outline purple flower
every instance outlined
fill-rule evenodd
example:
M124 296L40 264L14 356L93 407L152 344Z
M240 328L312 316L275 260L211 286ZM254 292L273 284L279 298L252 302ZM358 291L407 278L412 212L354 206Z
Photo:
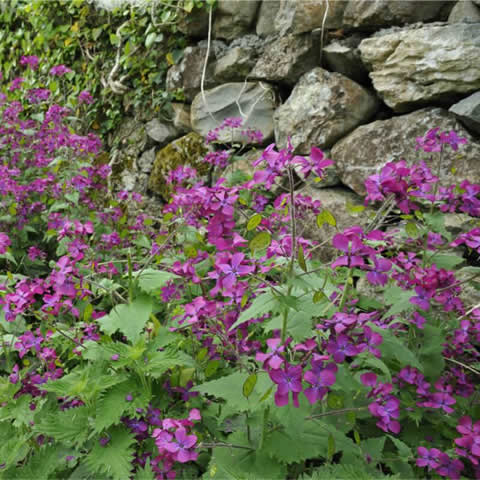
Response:
M72 72L72 70L64 65L62 64L54 66L50 69L49 74L53 76L62 76L68 73Z
M20 63L20 65L25 66L29 66L32 70L36 70L38 68L39 60L37 56L33 55L29 56L21 56Z
M7 249L11 244L11 241L8 235L2 232L0 232L0 254L2 254L6 253Z
M169 452L176 454L175 460L181 463L187 463L185 462L196 460L199 454L191 450L197 441L196 435L187 435L185 428L181 427L176 430L174 434L176 442L165 442L162 447Z
M438 459L441 451L435 448L429 449L421 446L417 448L418 457L415 464L419 467L426 467L430 470L431 469L435 469L439 466Z
M81 91L78 97L78 100L79 104L85 103L86 104L92 104L94 100L93 99L92 95L86 90L82 90L84 91Z
M304 390L304 393L310 403L313 404L323 399L328 391L328 387L334 384L336 380L337 365L331 363L322 369L317 368L313 368L305 373L304 380L312 386ZM312 366L314 365L314 361L312 361ZM323 364L323 361L318 363Z
M278 337L273 339L267 339L266 342L269 348L269 352L264 354L260 352L256 354L256 360L262 362L263 362L263 368L266 369L268 367L275 370L280 368L284 361L283 357L280 355L285 349L285 345L279 346L281 341Z
M277 390L274 395L275 399L275 404L278 406L286 406L289 402L289 392L293 392L292 393L294 407L299 407L298 395L302 390L302 366L300 365L293 366L287 364L283 370L271 370L268 372L271 379L277 386Z
M353 344L348 336L341 334L335 339L331 338L328 343L326 348L328 353L332 354L333 358L336 363L342 363L347 356L352 357L359 354L360 352L359 348Z

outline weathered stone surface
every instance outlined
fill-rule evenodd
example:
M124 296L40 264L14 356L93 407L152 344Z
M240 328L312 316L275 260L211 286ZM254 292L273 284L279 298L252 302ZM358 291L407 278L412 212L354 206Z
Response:
M430 156L416 151L416 138L424 135L430 128L439 127L441 131L449 131L454 130L459 136L467 138L468 144L460 146L460 157L449 150L443 161L440 172L441 183L447 185L467 179L473 183L480 183L480 146L457 120L454 115L441 108L426 108L405 115L394 117L388 120L374 122L357 128L345 138L341 140L332 148L331 157L335 164L342 182L361 196L365 193L364 181L369 176L375 173L386 163L403 159L414 161L423 157L427 162ZM452 161L456 169L455 176L451 171Z
M370 76L373 82L374 87L388 106L398 112L405 112L431 102L440 101L451 102L452 97L480 89L480 24L456 24L454 25L437 25L420 28L408 28L390 33L380 33L362 41L359 47L363 61L371 71Z
M362 83L368 81L368 71L362 61L358 46L364 37L355 34L345 39L337 40L324 47L323 52L323 57L328 68L335 72L340 73L357 82Z
M214 37L228 40L232 40L237 37L245 34L249 32L254 21L260 4L259 0L218 0L217 5L215 19L213 27Z
M273 115L276 104L274 88L262 82L254 83L227 83L205 92L206 105L201 94L196 96L191 107L191 120L193 130L202 135L206 134L221 124L226 117L244 117L243 127L235 130L233 134L233 140L237 142L245 142L245 137L240 135L240 131L249 127L262 132L265 142L273 137ZM219 136L220 141L232 141L232 132L228 129L222 131Z
M250 74L250 78L255 79L287 84L288 85L294 85L303 74L318 65L319 58L318 37L311 34L304 34L302 35L288 35L280 38L267 45L263 54L258 60Z
M448 19L448 23L480 23L480 10L479 6L475 5L471 0L459 0L456 4L450 13Z
M153 167L153 165L155 158L155 152L156 148L152 147L151 149L145 151L140 157L137 162L137 165L139 169L142 173L150 173Z
M172 142L159 151L156 155L152 170L148 179L148 186L149 190L160 196L167 201L172 190L166 182L166 177L169 172L182 165L187 165L191 167L196 168L200 175L204 175L208 170L208 164L202 160L208 150L204 143L203 138L194 131Z
M332 73L320 68L315 68L301 77L286 102L276 110L274 118L276 143L281 148L286 147L289 135L297 153L309 154L312 146L323 148L328 148L357 126L368 121L377 109L378 103L375 97L365 89L345 76L337 73Z
M262 2L258 15L256 27L256 31L257 35L264 37L275 34L275 27L274 20L277 14L280 7L280 0L266 0Z
M202 76L207 48L198 47L187 47L184 51L184 55L180 63L171 67L167 72L166 85L167 91L173 91L177 89L183 89L186 101L191 102L195 96L200 92ZM214 53L212 48L209 57L209 61L206 72L204 87L211 88L217 84L213 77L214 67Z
M179 131L172 125L167 124L162 122L159 119L155 118L145 124L145 130L149 138L150 138L157 143L163 145L167 143L175 138L179 136Z
M314 29L321 28L323 24L327 29L332 28L340 28L343 23L343 16L344 10L347 4L347 0L329 0L327 13L327 2L316 0L281 0L279 9L275 19L275 32L284 35L288 33L296 34L313 31Z
M363 206L363 199L350 190L344 187L333 187L321 189L315 189L311 187L307 187L299 193L312 197L313 200L320 200L323 209L330 211L336 219L337 225L340 230L356 225L367 226L373 213L372 209L368 208L357 214L348 213L347 203L353 206ZM320 243L327 242L324 246L316 250L316 257L325 262L331 261L334 258L336 250L331 246L331 240L337 231L334 227L324 224L320 229L317 224L315 215L310 214L305 217L299 219L297 224L298 234L308 239L314 240Z
M471 130L480 135L480 91L479 91L453 105L449 110L451 112L466 126Z
M184 12L180 10L177 26L178 30L189 37L204 38L208 36L208 23L209 13L207 8L195 8L190 12Z
M173 111L173 115L172 120L174 127L178 129L182 133L186 133L191 131L190 110L190 106L185 104L176 102L172 102L171 104Z
M215 67L214 75L216 80L224 82L239 81L243 80L248 75L255 63L256 55L255 50L250 48L235 47L227 51L229 52L218 60Z
M371 30L394 25L403 25L423 21L430 21L439 19L439 13L446 0L427 0L405 1L378 0L374 1L370 0L350 0L344 11L343 21L344 25L351 28L358 28L367 30Z

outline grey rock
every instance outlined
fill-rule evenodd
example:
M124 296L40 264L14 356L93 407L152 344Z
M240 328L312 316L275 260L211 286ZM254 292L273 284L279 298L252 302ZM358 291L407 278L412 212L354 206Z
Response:
M281 148L286 147L289 135L296 152L302 154L309 154L312 146L324 149L329 147L357 126L368 121L375 113L378 107L378 103L374 95L348 78L338 73L332 73L320 68L315 68L301 77L286 102L276 110L274 118L276 143Z
M265 45L266 40L254 34L248 34L240 37L236 38L229 44L229 48L239 47L249 49L255 50L257 56L263 52Z
M146 174L150 173L153 167L153 164L155 160L155 147L152 147L152 148L144 152L140 157L137 162L138 167L141 172Z
M423 21L426 22L439 19L439 15L443 6L448 0L426 0L406 1L378 0L374 1L370 0L352 0L348 4L344 11L343 22L346 27L368 30L373 30L383 27L394 25L401 25Z
M280 7L280 0L264 0L261 5L258 16L256 27L256 34L262 37L266 37L275 34L275 27L274 20L277 14Z
M451 102L452 97L472 92L480 88L480 24L456 24L454 25L439 25L409 28L390 33L381 32L362 41L359 47L364 64L369 68L373 86L388 106L398 112L406 112L432 102Z
M218 0L217 5L215 19L213 26L214 37L222 39L232 40L249 32L255 19L260 3L258 0Z
M245 137L241 135L240 131L249 128L261 131L265 142L273 137L273 114L276 106L275 91L270 85L261 82L255 83L249 82L247 83L227 83L205 92L206 105L201 94L197 95L192 103L191 112L192 129L201 135L205 135L211 130L219 126L226 117L244 117L244 125L233 132L233 142L245 142ZM229 128L220 132L219 139L226 142L232 141L232 133Z
M319 200L323 209L328 210L335 218L337 226L340 231L355 225L366 227L374 213L373 209L367 208L356 214L350 213L347 204L358 207L363 206L363 199L347 188L343 187L334 187L319 189L315 189L311 187L305 187L300 193L311 197L314 201ZM297 223L298 235L308 239L322 243L326 242L324 246L316 250L316 257L325 262L328 262L334 259L337 251L331 246L331 240L337 232L336 228L326 224L319 228L316 222L316 216L312 213L308 213L307 215L299 217Z
M173 112L172 122L175 128L177 128L180 132L185 133L191 131L190 110L190 106L186 104L176 102L172 102L171 104Z
M449 110L451 112L466 126L473 131L480 135L480 91L479 91L453 105Z
M207 8L195 8L190 12L183 12L181 9L178 17L177 26L178 30L189 37L202 38L207 37L208 33L209 13Z
M282 37L268 45L262 55L258 60L250 74L250 78L255 79L287 84L288 85L294 85L302 75L319 64L319 51L316 37L311 34L304 34L302 35L289 35Z
M180 63L171 67L167 72L166 85L167 91L173 91L179 89L183 89L186 101L191 102L195 96L201 90L201 81L207 48L198 47L188 47L184 50L184 54ZM209 53L209 62L207 66L204 87L211 88L216 85L213 74L214 70L214 64L212 61L214 57L213 49Z
M331 151L331 157L336 167L342 182L360 195L365 195L364 181L371 175L377 173L385 163L405 159L410 162L423 159L431 166L430 155L416 150L416 144L415 139L425 135L427 131L435 127L439 127L441 131L454 131L461 137L467 138L468 143L460 146L459 151L455 153L448 150L440 167L440 182L443 186L458 183L466 179L473 183L480 183L480 146L452 114L442 108L426 108L405 115L397 116L387 120L377 121L358 127L351 133L334 145ZM432 167L434 172L438 171L436 162ZM451 168L453 163L456 169L453 175ZM438 156L434 156L434 162L438 160Z
M343 25L343 16L344 10L347 4L347 0L329 0L327 12L327 1L309 0L281 0L279 9L275 19L275 32L283 36L288 33L294 34L298 34L311 31L322 28L322 24L326 29L339 28Z
M179 136L180 132L173 126L165 123L160 122L160 119L155 118L145 124L145 129L148 136L150 138L157 143L164 145L175 138Z
M358 35L353 35L346 39L333 41L323 49L323 57L328 68L333 71L342 74L355 81L361 83L368 81L368 71L362 61L360 52L358 46L363 38Z
M216 80L223 82L240 81L247 77L252 68L255 63L255 50L251 48L233 47L226 54L217 61L214 73Z
M456 4L450 13L448 19L448 23L480 23L480 7L476 5L470 0L459 0Z

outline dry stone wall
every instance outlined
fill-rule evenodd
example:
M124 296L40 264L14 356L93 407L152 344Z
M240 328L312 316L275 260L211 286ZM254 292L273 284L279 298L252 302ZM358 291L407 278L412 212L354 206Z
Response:
M265 145L274 141L283 148L290 136L297 153L308 154L312 145L325 149L336 165L324 187L330 190L317 195L337 201L364 193L363 180L390 160L416 159L414 140L431 128L454 129L470 141L457 161L453 180L463 177L480 182L480 1L476 0L262 0L218 0L208 42L208 16L203 10L187 19L180 27L191 38L181 60L168 71L166 89L184 89L185 101L174 105L171 123L151 118L143 124L127 138L129 161L123 163L125 170L118 174L118 188L143 188L147 194L154 183L147 175L158 176L159 168L166 170L165 156L159 152L168 150L170 143L192 131L202 135L222 122L224 116L243 116L248 126L261 130L265 136ZM445 164L445 174L452 175ZM201 93L202 75L204 89ZM141 144L132 146L138 140Z

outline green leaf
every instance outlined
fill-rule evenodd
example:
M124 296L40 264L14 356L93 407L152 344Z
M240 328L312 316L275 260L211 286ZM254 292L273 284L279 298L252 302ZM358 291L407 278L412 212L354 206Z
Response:
M188 367L194 367L195 364L192 358L183 352L172 348L166 348L165 350L156 352L149 358L144 371L149 375L155 378L158 378L168 370L177 366Z
M248 400L248 398L251 394L257 382L257 376L254 372L246 379L243 385L243 394Z
M320 228L326 223L334 227L336 227L337 223L335 218L331 212L327 210L323 210L320 214L317 215L316 220L317 224Z
M270 245L271 241L271 237L270 233L266 232L260 232L249 242L249 246L252 251L261 250L266 248Z
M250 231L256 229L256 227L260 224L262 220L262 216L261 215L257 213L250 218L247 224L247 231Z
M141 468L137 468L136 474L135 475L134 480L155 480L156 478L155 474L154 473L151 468L150 463L148 460L145 465L145 467Z
M165 271L156 270L152 269L147 269L137 275L139 287L144 291L148 293L154 292L158 290L162 287L166 285L169 281L180 278L178 275Z
M111 426L119 423L121 416L128 410L134 412L136 408L145 408L151 398L151 393L147 389L141 388L132 378L120 384L116 385L103 394L101 399L97 402L94 431L98 433ZM132 401L126 401L127 394L132 396Z
M233 449L225 448L215 448L207 470L206 478L220 480L232 479L239 480L267 479L270 480L284 480L287 476L286 468L279 462L270 458L262 451L248 450L249 446L251 448L245 433L241 432L236 432L228 437L227 442L237 445L241 445L247 447L246 449L237 448Z
M405 230L408 236L415 239L419 237L420 233L417 226L414 222L408 222L405 227Z
M156 32L152 32L148 34L145 40L145 47L148 48L153 44L155 40L157 35Z
M424 374L429 378L436 379L440 376L444 369L445 361L443 354L444 345L446 340L444 332L439 328L426 324L421 333L423 337L421 341L421 347L418 353L419 358L424 368Z
M118 330L126 336L129 341L134 342L138 339L152 312L152 299L147 296L139 296L132 303L119 305L114 308L108 315L99 319L98 322L102 331L110 335Z
M302 245L299 245L298 250L298 262L300 266L304 272L307 272L307 268L305 260L304 253Z
M382 354L382 359L385 361L389 359L398 361L400 367L411 366L415 367L423 373L424 369L423 366L412 351L398 338L394 334L391 330L386 329L382 329L373 324L369 324L373 331L377 332L382 336L383 340L381 344L378 347Z
M245 310L241 313L236 321L230 328L231 331L236 328L240 325L249 320L253 318L257 318L272 311L274 308L276 301L276 297L269 291L267 291L258 295L252 302L252 304Z
M455 255L435 255L432 259L432 263L436 265L437 267L442 269L451 270L455 267L465 262L465 258Z
M407 460L413 458L413 454L411 448L406 444L404 442L397 438L387 434L387 436L393 443L397 449L400 457L405 460Z
M131 477L132 463L134 452L133 446L136 442L133 434L127 431L125 427L117 427L110 430L108 434L111 440L103 447L98 440L93 448L85 458L85 463L89 471L93 473L104 473L116 480L124 480Z
M34 430L39 434L43 434L47 437L51 437L60 442L64 442L79 445L83 444L87 439L90 409L84 405L79 407L73 408L49 414L42 418L39 423L34 426Z
M252 410L256 409L260 404L261 399L267 390L271 387L272 383L268 375L262 373L257 376L257 380L252 387L247 398L243 393L245 384L250 377L248 373L244 372L235 372L235 373L204 383L193 388L192 390L219 398L224 399L228 405L241 411Z

